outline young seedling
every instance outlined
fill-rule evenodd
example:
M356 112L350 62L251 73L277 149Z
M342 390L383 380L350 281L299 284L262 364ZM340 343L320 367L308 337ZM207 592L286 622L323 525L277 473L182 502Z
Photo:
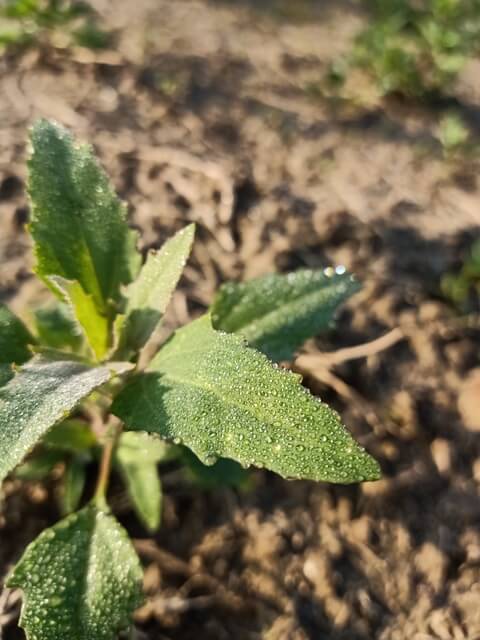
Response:
M39 121L31 132L32 151L29 163L29 191L32 215L29 228L34 244L36 275L49 287L59 302L34 313L30 329L4 306L0 310L0 481L16 470L20 477L40 478L61 460L64 467L61 504L66 517L31 543L7 579L7 586L23 589L24 599L20 623L30 640L109 640L130 624L133 611L142 601L142 569L127 534L110 512L106 490L113 467L125 481L132 501L144 525L153 531L160 523L161 488L156 465L168 457L192 450L179 458L195 467L213 464L218 476L235 461L244 466L264 467L286 477L346 484L379 478L379 465L350 437L336 413L301 386L301 377L271 362L289 360L305 340L329 326L337 306L359 287L344 269L320 271L302 270L285 276L273 275L243 284L227 284L220 290L210 311L173 334L144 369L138 366L139 354L159 325L193 244L194 225L188 226L167 241L160 251L149 253L142 267L135 234L126 224L126 212L94 158L89 146L77 144L66 130L48 121ZM85 498L86 465L99 458L97 489L80 510L76 510Z

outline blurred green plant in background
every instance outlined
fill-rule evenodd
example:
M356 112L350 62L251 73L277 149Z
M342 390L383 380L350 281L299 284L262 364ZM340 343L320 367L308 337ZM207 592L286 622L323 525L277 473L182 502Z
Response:
M441 285L443 293L460 311L467 312L471 311L480 301L480 237L472 244L464 261L460 269L457 273L446 274L442 279Z
M60 32L65 35L68 43L95 49L105 47L109 42L109 34L99 28L96 24L96 14L90 5L86 2L71 0L6 0L5 4L0 7L0 51L8 47L17 46L23 47L33 44L46 34L50 34L55 31Z
M439 127L439 139L442 145L444 152L447 156L452 153L465 147L470 137L470 132L461 116L455 113L448 113L440 120Z
M329 71L329 79L339 83L349 68L361 68L370 76L383 94L398 93L410 97L428 97L448 90L469 58L478 54L480 47L480 0L364 0L370 14L369 25L358 35L353 49L342 66L341 62L335 62Z

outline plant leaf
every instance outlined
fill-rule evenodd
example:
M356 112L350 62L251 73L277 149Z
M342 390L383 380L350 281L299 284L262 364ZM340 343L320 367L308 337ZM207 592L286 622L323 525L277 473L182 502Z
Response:
M300 384L300 376L273 366L264 355L246 346L244 340L239 336L217 332L212 329L209 316L205 316L176 332L152 361L146 373L135 377L115 399L112 410L132 430L150 431L188 446L204 463L213 464L218 457L232 458L244 465L264 466L286 477L348 483L379 478L379 466L349 435L335 412L312 396Z
M49 361L37 356L22 367L18 373L4 386L0 388L0 482L19 463L45 433L56 423L68 415L73 408L96 388L107 382L117 373L123 372L126 368L115 369L115 364L111 363L109 367L105 366L92 368L80 362L67 360L61 361Z
M127 304L123 338L121 343L134 351L139 350L146 342L159 323L166 310L172 294L181 275L192 246L195 230L195 225L191 224L168 240L158 252L150 252L145 263L142 268L138 277L127 289Z
M86 479L86 472L85 461L79 456L73 456L67 463L65 471L62 481L62 486L60 498L60 506L63 514L66 515L75 511L79 505L85 485Z
M47 433L41 442L47 447L60 450L65 452L76 453L81 452L85 453L95 446L97 441L95 436L90 428L88 423L77 419L69 419L53 426Z
M164 459L168 451L168 445L158 438L142 433L127 432L122 434L116 452L116 463L127 487L130 498L139 518L148 530L154 532L160 525L162 505L162 491L157 463Z
M22 364L28 360L32 354L28 347L36 342L33 337L23 323L11 312L9 308L0 303L0 364Z
M120 285L130 283L137 273L140 263L140 256L135 248L136 234L129 229L126 223L126 210L112 189L106 176L95 160L90 146L76 144L71 135L60 126L41 119L36 123L31 132L32 153L29 163L29 192L32 204L32 219L30 230L35 243L36 273L50 285L48 278L53 275L77 281L87 295L91 295L97 309L106 317L111 313L110 301L120 302Z
M28 546L22 557L7 580L9 587L23 588L24 600L20 623L30 640L112 640L117 637L117 633L129 625L132 612L142 603L141 588L142 573L139 561L125 531L113 517L90 505L82 510L67 517L54 526L42 532L39 537Z
M83 330L88 343L96 357L99 361L108 352L111 342L111 330L109 318L96 309L93 296L85 292L78 282L70 281L57 276L53 276L47 280L55 284L73 309L75 316Z
M62 349L69 348L76 352L80 348L82 341L82 337L80 329L72 314L70 307L66 304L57 300L47 306L36 309L34 313L36 330L42 344L54 349Z
M222 286L217 294L212 307L212 323L214 328L231 333L239 333L254 347L258 349L275 361L291 360L297 348L301 346L305 340L316 335L330 326L338 306L359 289L359 285L349 273L337 273L332 269L323 271L301 270L286 275L278 274L269 275L244 283L228 283Z

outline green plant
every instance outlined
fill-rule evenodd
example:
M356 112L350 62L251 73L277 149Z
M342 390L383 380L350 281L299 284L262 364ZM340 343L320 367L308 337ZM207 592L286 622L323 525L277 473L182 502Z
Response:
M187 227L168 240L160 251L149 253L142 267L135 234L126 224L126 212L87 146L77 144L66 130L45 120L32 129L28 184L33 214L29 228L33 239L37 274L59 301L34 314L31 330L4 306L0 310L0 481L16 469L21 478L40 478L61 461L64 469L60 502L66 517L31 543L7 580L7 585L24 590L21 624L31 640L98 640L110 638L130 623L131 612L141 603L141 568L128 536L108 510L107 489L112 467L123 477L136 510L147 529L156 530L160 521L161 488L156 464L176 456L212 486L226 474L234 485L245 479L233 460L244 466L265 467L286 477L348 483L379 478L379 466L349 435L336 413L301 386L301 377L270 362L289 359L304 340L328 326L339 303L358 289L357 283L342 269L323 272L305 270L283 276L273 275L243 284L227 284L220 290L210 312L172 334L145 368L139 367L139 354L159 325L193 244L194 225ZM98 459L98 480L93 497L85 496L86 465ZM76 511L82 500L87 505Z
M447 157L453 155L458 151L465 148L470 138L470 133L462 118L457 113L451 113L446 115L440 120L439 127L439 137L444 153Z
M480 300L480 238L471 245L460 269L457 273L451 273L444 275L441 282L442 293L459 309L467 312L471 310L470 302L474 299L477 305Z
M468 58L478 54L480 38L480 0L393 0L368 0L366 4L371 13L371 22L359 35L349 59L349 65L364 69L373 79L383 93L396 92L415 97L425 96L449 89Z
M97 27L95 23L95 13L88 3L77 0L6 0L5 4L0 10L0 48L12 45L27 45L33 43L44 33L48 33L59 30L66 34L70 42L93 49L101 48L107 45L109 40L108 34Z

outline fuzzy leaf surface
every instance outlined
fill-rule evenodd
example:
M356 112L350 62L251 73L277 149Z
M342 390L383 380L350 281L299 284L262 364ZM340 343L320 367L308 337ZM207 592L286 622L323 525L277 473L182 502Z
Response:
M123 478L132 503L139 518L149 531L155 531L160 526L162 503L162 490L157 465L167 455L168 445L158 438L144 433L127 432L122 434L116 452L116 463Z
M379 478L379 467L375 460L356 444L341 423L338 414L310 394L300 383L300 376L272 365L264 355L248 347L240 336L218 332L212 329L209 316L204 316L176 332L152 361L146 373L138 375L117 397L111 410L124 421L128 429L150 431L189 447L205 464L213 464L218 457L231 458L246 466L266 467L286 477L348 483Z
M67 517L54 526L42 532L38 538L29 545L8 579L8 586L21 588L25 594L20 623L30 640L113 640L119 631L124 629L130 624L132 612L142 603L141 588L142 573L139 561L125 531L113 517L90 505L82 510Z
M25 456L51 427L66 416L77 404L95 389L110 380L116 374L115 365L92 368L80 362L67 360L50 361L38 356L23 366L17 374L4 386L0 388L0 482Z
M177 284L190 253L194 237L195 225L191 224L176 234L164 244L158 252L150 252L142 268L138 277L127 289L127 304L123 338L121 342L134 351L139 350L146 342L159 323L166 310L172 294Z
M0 304L0 364L22 364L28 360L32 355L28 346L34 344L35 340L25 326L17 316L11 312L7 306Z
M32 153L29 163L29 178L28 187L32 205L32 220L29 228L35 243L36 273L46 280L53 275L77 281L86 294L91 295L98 310L108 316L110 301L118 302L120 298L120 286L133 281L140 263L140 256L135 248L136 235L127 226L125 208L112 189L105 174L99 166L89 145L79 145L67 131L58 125L41 119L31 130Z
M212 307L212 321L214 328L231 333L240 333L253 346L275 361L288 360L292 358L296 349L307 340L330 326L338 306L359 289L359 284L347 273L338 274L332 269L331 276L329 271L300 270L286 275L274 274L243 283L228 283L222 286L217 294Z

